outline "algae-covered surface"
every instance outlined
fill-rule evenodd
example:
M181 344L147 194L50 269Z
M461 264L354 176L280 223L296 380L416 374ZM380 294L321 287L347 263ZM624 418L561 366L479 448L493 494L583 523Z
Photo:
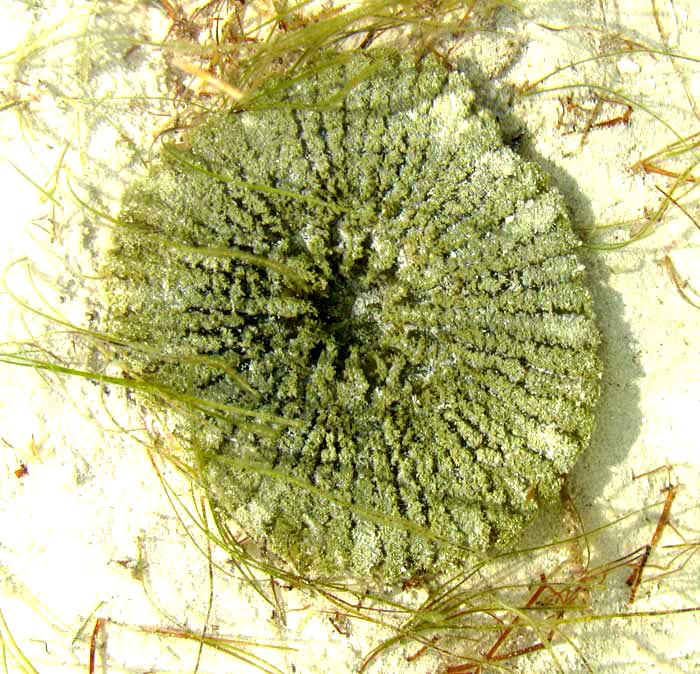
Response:
M197 448L198 460L220 508L299 571L395 580L455 567L469 550L511 547L540 500L551 501L589 439L599 386L598 335L574 235L562 200L540 169L504 146L492 115L474 108L474 95L466 77L430 56L420 60L380 50L333 67L299 85L272 109L211 117L188 133L185 148L168 146L147 179L128 190L115 242L102 271L108 277L105 331L135 346L125 354L128 374L216 405L216 414L184 419L184 444ZM308 108L326 103L341 85L369 71L373 73L350 91L340 108L319 112Z
M700 391L698 352L700 313L684 300L699 286L696 202L673 186L673 175L694 164L691 152L674 164L640 160L696 131L697 62L660 54L665 50L697 59L700 20L695 3L624 1L609 3L532 2L523 13L505 12L459 45L470 75L448 71L428 55L423 90L361 83L338 113L295 106L216 118L151 155L150 144L174 111L165 104L173 83L149 48L173 26L185 33L174 3L114 4L108 9L4 2L4 117L2 174L6 263L31 258L7 271L2 307L7 339L36 341L42 329L16 298L96 332L107 323L132 345L100 361L77 336L63 363L80 353L110 374L159 385L130 399L114 385L43 379L34 371L3 366L1 499L2 641L11 663L18 646L39 671L87 671L92 629L97 656L109 671L254 671L252 650L264 671L351 672L390 630L386 603L366 621L345 619L363 600L334 605L261 575L274 600L265 602L220 549L175 515L142 444L144 423L162 439L160 452L189 461L188 437L220 504L274 552L301 568L338 572L347 568L371 588L371 574L391 579L432 566L455 565L441 538L477 547L514 534L542 494L549 497L587 440L598 371L595 342L604 373L592 439L565 483L588 531L638 509L666 499L669 525L655 538L661 505L589 539L595 564L610 562L654 540L651 563L630 605L629 569L619 568L591 600L586 615L601 618L554 636L554 650L500 663L516 671L563 671L695 672L698 658L695 614L653 615L660 611L699 606L696 561L652 583L647 578L680 567L673 550L692 551L698 535L697 487L700 482L694 427ZM571 229L626 220L642 223L664 198L663 190L686 209L671 207L651 237L618 252L579 247ZM374 659L370 671L439 671L448 662L414 642ZM554 503L525 531L524 546L560 537L565 513ZM173 502L196 512L201 503L181 474L160 463ZM558 566L538 557L499 584L545 583ZM209 636L231 638L246 662L182 638L207 626ZM115 229L96 235L94 208L111 212L122 228L113 257L103 257ZM463 641L461 652L483 658L499 635ZM522 96L528 85L556 69L605 52L541 84L536 95ZM395 599L419 606L427 590L411 581ZM378 459L395 456L397 448L410 448L402 472L392 473ZM356 461L343 492L335 481L344 451ZM147 416L164 400L200 415ZM391 57L384 67L417 79L414 61ZM295 94L317 102L325 79L300 84ZM624 241L638 226L611 228L604 242ZM534 252L532 268L511 271L523 248ZM112 274L109 307L101 299L105 270ZM429 445L430 466L419 466L417 445ZM364 151L349 154L335 135L347 137ZM395 154L414 158L394 161L390 181L381 169ZM523 348L534 333L548 349ZM618 613L648 612L645 618L605 618ZM495 613L497 600L486 593L479 600ZM438 623L448 617L435 611L422 617ZM468 452L447 456L455 440ZM475 594L497 580L482 576ZM534 474L539 496L523 482ZM668 463L673 469L639 477ZM249 224L231 232L231 219Z

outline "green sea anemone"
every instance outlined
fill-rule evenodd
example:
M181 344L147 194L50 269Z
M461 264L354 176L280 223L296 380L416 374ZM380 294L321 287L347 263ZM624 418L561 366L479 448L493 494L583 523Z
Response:
M306 78L274 82L249 111L213 113L189 131L182 145L165 145L159 163L128 191L105 268L108 305L104 329L124 344L122 362L127 375L149 386L148 404L177 410L176 428L189 448L215 507L235 520L250 536L303 572L397 579L425 570L449 570L471 550L512 545L540 501L552 498L588 441L599 387L598 334L573 232L561 197L540 169L504 145L492 114L478 107L467 77L430 55L420 59L390 51L333 56Z

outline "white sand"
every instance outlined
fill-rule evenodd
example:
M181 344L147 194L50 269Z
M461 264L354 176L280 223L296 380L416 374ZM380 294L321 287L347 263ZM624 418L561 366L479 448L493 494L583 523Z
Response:
M97 616L133 626L183 625L196 631L203 625L209 593L207 563L175 516L143 448L117 432L100 403L98 386L70 378L62 388L25 369L0 365L0 607L17 643L40 672L87 671L88 641ZM585 251L604 339L602 355L606 366L597 432L568 485L587 530L665 498L661 489L671 481L678 491L661 545L699 540L700 447L697 433L700 405L700 313L681 299L662 261L667 254L690 289L700 289L700 232L679 210L672 208L661 229L643 242L616 252ZM0 0L0 53L16 48L31 30L68 21L54 30L72 38L33 55L34 67L17 71L5 58L3 91L29 100L34 119L49 121L50 129L21 129L13 110L2 111L0 151L47 191L67 137L72 141L63 172L76 187L85 174L116 199L132 168L123 168L129 150L113 125L94 125L82 106L54 99L54 84L77 96L85 86L97 97L163 92L158 61L149 63L144 49L134 56L140 67L133 69L114 39L130 25L157 40L163 24L158 10L110 8L108 44L76 51L87 13L80 2L60 2L62 9L30 12L24 3ZM561 100L573 93L577 104L592 109L596 101L583 89L555 91L516 101L514 114L528 131L522 150L551 170L579 226L638 218L656 208L671 183L666 177L631 171L632 165L675 139L655 113L683 137L699 129L677 71L665 56L637 53L582 65L543 86L592 82L629 93L636 101L629 123L593 128L580 147L587 116L580 110L563 111ZM589 57L599 49L603 30L662 47L650 0L541 1L530 3L527 18L502 20L498 34L479 34L465 48L495 86L485 86L485 95L540 78L555 68ZM87 240L75 208L58 209L6 161L0 161L3 231L0 268L27 255L49 303L77 323L84 323L89 287L66 286L65 261L72 272L88 273L96 244ZM352 672L371 646L373 627L355 623L350 639L337 632L309 598L283 591L287 608L308 607L288 614L288 630L279 628L270 606L255 600L248 588L216 576L213 622L221 635L277 640L299 651L290 655L265 649L257 652L285 672ZM572 637L597 673L700 672L700 617L690 614L597 623L571 630ZM106 671L193 671L197 645L113 625L107 626ZM635 605L625 606L627 572L618 572L592 604L598 613L700 606L699 565L693 558L683 570L658 582L642 584ZM655 1L671 48L700 58L700 4L693 0ZM612 560L650 541L661 509L657 508L604 532L595 541L596 560ZM8 340L36 334L38 323L7 294L1 294L0 323ZM128 134L150 140L159 121L136 110L116 120ZM427 657L409 665L404 657L411 649L396 651L372 671L433 671ZM8 273L8 286L41 307L22 264ZM200 672L249 671L244 666L206 652ZM700 64L676 61L700 106ZM569 646L554 648L566 672L587 671ZM552 660L545 656L515 665L523 672L555 672ZM123 393L113 390L104 400L121 421L128 418ZM185 480L169 470L169 482L189 507L192 503ZM604 103L596 122L622 116L626 107ZM134 569L141 554L148 561L148 596ZM674 471L633 479L668 462ZM41 283L43 276L60 281L60 293ZM64 247L53 245L52 228L59 227ZM555 508L542 516L541 526L560 516ZM700 220L697 200L689 202L690 213ZM29 473L20 478L14 473L24 463Z

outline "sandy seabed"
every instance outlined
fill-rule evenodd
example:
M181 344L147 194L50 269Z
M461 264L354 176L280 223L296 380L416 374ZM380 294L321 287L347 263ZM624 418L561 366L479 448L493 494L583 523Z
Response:
M0 608L16 642L39 672L87 671L89 640L97 617L111 618L101 671L193 671L198 644L148 633L137 626L180 625L196 631L204 624L209 598L207 563L174 513L144 449L116 427L107 411L131 428L141 423L122 393L73 378L57 382L25 368L0 366ZM493 30L478 33L462 46L483 77L482 95L498 108L510 87L533 82L556 69L600 53L614 34L624 35L626 47L643 44L693 57L695 61L638 51L580 64L541 85L554 90L516 100L509 110L512 135L522 135L521 150L546 168L565 196L577 227L640 219L658 207L673 182L666 176L632 169L642 159L698 131L700 98L700 4L692 0L607 0L585 2L537 0L522 15L504 15ZM81 47L88 15L79 2L35 4L0 0L3 91L23 101L35 124L27 126L11 107L2 110L0 182L3 209L1 258L9 290L47 311L50 306L78 325L90 320L90 284L75 283L80 274L89 275L98 241L82 223L80 213L52 202L53 177L60 162L60 175L78 184L85 175L116 200L133 167L124 135L150 142L158 124L133 110L114 123L99 122L100 102L114 96L160 95L165 91L160 60L115 58L108 41ZM672 207L651 237L618 251L584 250L603 338L604 379L597 429L590 447L568 480L568 487L587 531L666 498L669 484L677 487L669 522L658 545L659 559L670 559L667 546L700 541L700 449L696 425L700 409L700 311L683 300L673 282L671 267L689 298L700 285L700 232L692 220L700 217L692 192L683 211ZM291 611L284 629L269 605L257 600L248 586L216 578L212 617L219 634L282 644L297 651L255 651L284 672L353 672L375 642L374 626L358 624L346 637L310 599L291 593L285 599ZM569 633L596 673L700 672L700 616L694 613L594 622L572 628ZM654 611L700 606L699 564L693 557L679 572L640 586L635 604L626 606L625 573L618 574L593 602L595 612ZM596 558L611 561L650 542L662 508L658 506L594 538ZM112 5L120 30L138 39L162 37L167 21L156 5ZM41 324L6 291L0 297L1 323L7 342L39 335ZM430 658L409 663L399 649L372 667L372 672L438 672ZM561 643L554 649L565 672L588 672L574 649ZM556 672L549 654L512 664L515 671ZM205 651L199 672L231 672L231 659ZM90 83L94 108L61 96ZM175 493L190 503L187 482L173 470L165 473ZM15 49L22 50L30 66L17 67ZM663 164L667 170L681 170L694 161L689 154L682 165ZM141 582L139 559L148 561L147 583ZM571 85L598 83L597 99L591 90ZM628 93L629 109L612 91ZM637 478L666 464L673 468ZM543 513L542 527L558 515ZM237 662L236 672L255 671ZM9 671L20 671L9 656Z

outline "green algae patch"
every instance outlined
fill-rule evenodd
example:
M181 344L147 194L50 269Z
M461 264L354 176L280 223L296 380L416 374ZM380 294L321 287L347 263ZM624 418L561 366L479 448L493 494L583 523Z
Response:
M258 98L257 110L213 114L189 131L183 145L165 145L158 165L128 190L105 267L108 308L103 329L123 344L121 358L126 375L139 381L154 409L168 408L215 507L235 520L250 536L306 574L372 576L390 581L420 572L452 569L469 551L511 546L542 500L552 499L590 437L599 385L598 335L574 235L561 198L540 169L505 147L490 112L478 109L467 77L429 56L418 61L390 50L352 56L285 87L274 83L275 99ZM347 93L339 105L327 106L345 86Z

